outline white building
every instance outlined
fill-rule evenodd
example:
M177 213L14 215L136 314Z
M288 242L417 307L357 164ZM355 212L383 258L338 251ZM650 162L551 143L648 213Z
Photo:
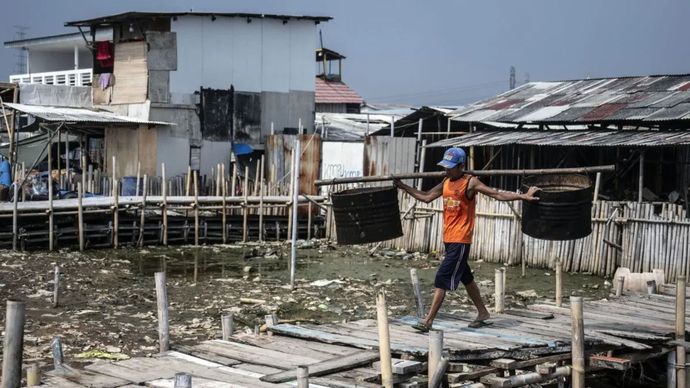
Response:
M214 165L230 161L232 144L247 144L256 150L262 150L265 136L271 133L295 133L301 121L306 133L313 132L314 114L314 55L317 45L316 25L332 18L328 17L226 13L129 13L70 22L64 25L79 28L77 33L7 42L5 48L24 48L27 53L27 74L10 75L10 81L22 83L20 103L33 105L76 106L101 108L140 119L173 123L169 126L141 126L134 130L104 127L92 137L101 136L105 167L113 154L118 156L118 174L135 175L138 162L143 173L160 175L161 162L165 162L168 175L185 173L188 165L206 175Z

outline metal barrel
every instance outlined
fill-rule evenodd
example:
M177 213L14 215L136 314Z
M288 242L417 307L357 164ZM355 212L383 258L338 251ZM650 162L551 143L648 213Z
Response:
M537 186L542 190L536 195L541 199L537 202L523 202L522 221L522 231L531 237L548 240L571 240L585 237L591 234L591 212L593 196L593 189L591 181L587 176L576 174L562 174L558 175L546 175L526 177L523 181L522 191L526 191L531 186Z
M338 244L362 244L387 240L403 236L399 210L397 189L393 187L374 187L372 188L361 188L347 190L332 194L333 212L335 221Z

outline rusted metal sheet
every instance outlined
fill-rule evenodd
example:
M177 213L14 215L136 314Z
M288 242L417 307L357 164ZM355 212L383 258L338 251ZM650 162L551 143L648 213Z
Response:
M311 135L284 135L271 135L266 137L266 150L267 180L272 183L288 186L291 179L293 151L296 137L299 137L301 150L300 167L299 175L300 179L300 194L315 194L317 190L313 183L320 178L321 142L320 136L315 134Z
M380 136L369 136L365 139L363 169L364 176L395 174L405 173L414 171L414 158L416 146L416 138L400 138Z
M461 147L480 146L496 146L513 144L522 145L555 146L652 146L656 147L690 145L690 131L635 131L631 130L617 131L597 131L581 130L521 131L511 130L509 131L482 131L444 140L429 145L426 147L446 147L457 146Z
M622 123L690 120L690 110L686 110L684 104L690 103L690 75L668 75L593 79L550 82L532 82L502 94L449 113L453 120L467 122L490 121L504 123L532 123L603 122L617 121Z

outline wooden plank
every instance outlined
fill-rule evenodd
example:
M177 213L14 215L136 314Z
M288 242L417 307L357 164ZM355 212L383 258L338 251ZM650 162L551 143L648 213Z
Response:
M295 368L300 365L306 365L315 363L321 361L317 359L286 353L269 349L264 349L248 345L232 342L217 340L211 340L192 347L199 351L212 353L244 362L275 367L283 369L290 369Z
M41 387L58 388L82 388L87 386L80 384L71 381L63 377L55 375L48 375L52 372L47 372L47 374L41 378Z
M267 349L289 352L298 352L303 355L322 360L328 359L335 355L348 355L359 350L352 347L309 341L302 339L277 335L269 336L258 336L252 335L236 334L231 340Z
M137 41L135 42L127 42L115 44L114 55L114 79L112 97L112 104L133 103L141 103L146 101L147 95L148 78L147 59L147 44L143 41Z
M615 357L610 357L603 355L594 355L589 357L589 366L607 369L622 370L627 370L631 368L632 364L631 360L623 358Z
M175 345L171 348L176 351L190 355L195 357L227 366L232 366L243 363L241 361L212 353L201 351L196 349L192 346Z
M131 381L121 378L100 373L95 371L85 370L74 370L69 373L64 375L54 371L47 372L46 376L51 377L55 377L54 381L59 382L66 380L74 384L74 386L98 387L109 388L119 387L127 384ZM69 383L65 383L64 387L70 387ZM61 387L64 385L57 385Z
M547 319L553 319L554 315L550 313L544 313L533 311L525 310L509 309L504 311L504 314L530 318L549 320Z
M369 351L363 351L347 356L341 356L328 360L308 365L309 376L321 376L345 370L351 369L368 364L378 359L379 355L377 352ZM290 381L296 379L296 370L291 370L262 377L260 379L267 382L278 383Z

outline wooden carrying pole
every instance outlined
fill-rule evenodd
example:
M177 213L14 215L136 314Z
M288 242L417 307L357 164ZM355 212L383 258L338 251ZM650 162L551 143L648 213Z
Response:
M685 371L686 359L686 352L684 344L685 342L685 322L686 300L686 284L685 276L678 276L676 283L676 307L675 336L676 342L681 344L676 346L676 358L675 363L677 388L685 388L686 370Z
M535 175L564 174L580 174L615 171L615 165L606 165L602 166L596 166L576 168L535 169L496 170L465 170L466 174L478 176L512 176ZM331 179L314 181L316 186L331 185L350 183L358 183L388 181L396 179L440 178L445 177L446 172L423 172L419 173L395 174L378 176L335 178Z
M585 388L585 371L584 334L583 311L583 301L582 297L570 296L572 331L572 388Z
M4 343L3 350L2 375L1 388L19 388L22 380L23 333L25 320L25 307L23 302L12 300L8 300L6 313Z
M389 329L387 309L385 294L383 289L380 289L376 296L377 314L377 320L379 343L380 364L381 372L382 386L386 388L393 388L392 373L392 363L390 345Z

